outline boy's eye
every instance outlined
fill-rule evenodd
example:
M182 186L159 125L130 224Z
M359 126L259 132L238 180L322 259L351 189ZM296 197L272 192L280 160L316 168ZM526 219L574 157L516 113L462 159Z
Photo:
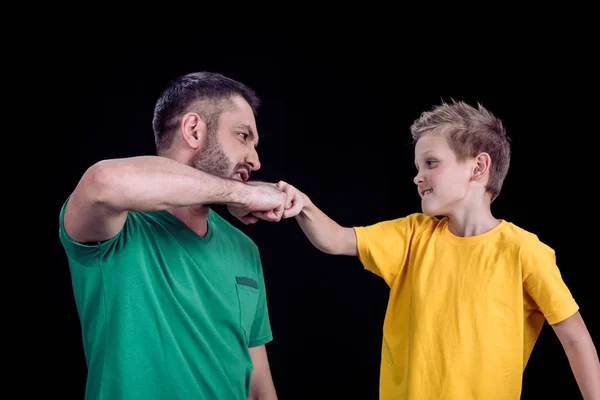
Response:
M437 161L435 160L427 160L426 164L428 165L426 166L431 166Z

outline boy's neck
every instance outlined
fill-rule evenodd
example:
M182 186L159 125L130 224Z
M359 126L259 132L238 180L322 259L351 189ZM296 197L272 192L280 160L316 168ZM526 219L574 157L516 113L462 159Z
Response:
M492 215L489 205L472 206L474 205L467 206L456 210L448 216L448 229L456 236L463 237L467 237L479 235L489 231L497 226L501 222Z

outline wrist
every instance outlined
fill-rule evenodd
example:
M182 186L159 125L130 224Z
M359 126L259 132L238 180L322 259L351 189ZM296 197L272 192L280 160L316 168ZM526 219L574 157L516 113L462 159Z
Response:
M314 205L309 197L305 194L301 192L301 194L303 201L303 206L301 210L296 217L299 218L306 217L304 218L309 217L311 211L314 207Z
M249 196L251 197L249 185L239 181L232 179L227 180L225 189L226 193L224 197L228 200L224 201L228 204L233 205L242 206L248 203Z

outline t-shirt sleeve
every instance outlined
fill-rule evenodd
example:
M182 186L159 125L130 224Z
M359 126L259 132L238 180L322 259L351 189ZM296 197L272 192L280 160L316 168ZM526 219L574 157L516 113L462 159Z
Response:
M401 272L407 263L410 249L413 240L430 227L435 219L419 213L392 220L380 222L372 225L355 227L357 242L358 256L365 269L383 278L388 285L392 286L394 280Z
M65 211L70 197L65 200L62 206L59 215L59 239L71 264L76 263L85 266L98 266L101 259L109 253L114 251L123 246L126 238L126 231L131 231L131 218L128 219L125 225L118 234L108 240L100 242L84 243L76 241L67 234L64 225L64 221Z
M249 347L260 346L273 340L273 338L268 309L266 289L262 264L257 250L255 253L256 264L258 269L257 280L259 292L256 312L252 326L249 341Z
M521 248L520 255L522 265L524 284L524 290L526 297L526 307L542 313L549 324L555 324L573 315L579 308L570 291L563 279L557 264L554 250L540 241L532 240Z

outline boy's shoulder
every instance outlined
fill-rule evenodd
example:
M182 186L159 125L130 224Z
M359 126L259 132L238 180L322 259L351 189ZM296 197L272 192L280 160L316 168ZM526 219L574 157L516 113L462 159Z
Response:
M446 218L442 218L442 219L422 213L416 212L400 217L380 221L368 226L358 227L360 229L366 229L372 232L378 232L380 231L385 234L396 234L405 235L410 233L412 235L419 234L425 232L429 232L433 233L436 229L442 226L445 222Z
M506 221L507 227L502 232L503 240L511 242L523 251L537 252L554 253L554 249L549 245L540 239L541 238L537 234L522 227L512 222Z
M440 218L433 216L428 215L421 212L415 212L404 216L391 219L390 220L382 221L382 223L404 224L421 225L437 225L447 219L446 217Z
M386 219L375 222L373 225L384 224L396 224L394 225L411 223L412 224L419 224L435 222L439 222L441 220L436 217L429 216L423 213L415 212L404 216Z
M428 232L433 234L433 232L442 228L448 223L448 217L440 217L432 216L425 214L421 212L415 212L404 217L407 223L411 225L412 229L416 232Z

